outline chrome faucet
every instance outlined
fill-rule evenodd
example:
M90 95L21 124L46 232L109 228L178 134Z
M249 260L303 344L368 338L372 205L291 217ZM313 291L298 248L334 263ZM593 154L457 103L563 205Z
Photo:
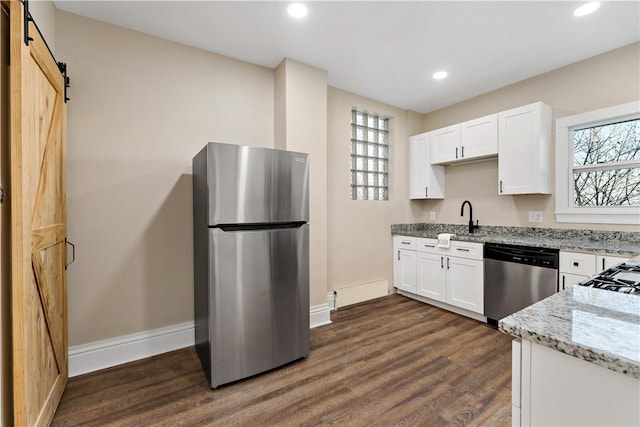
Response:
M476 224L474 226L473 221L472 206L470 202L471 201L466 200L462 203L461 210L461 216L464 216L464 210L465 204L468 204L469 208L470 215L468 224L469 228L468 232L470 233L474 233L474 229L478 229L479 227L478 222L476 219Z

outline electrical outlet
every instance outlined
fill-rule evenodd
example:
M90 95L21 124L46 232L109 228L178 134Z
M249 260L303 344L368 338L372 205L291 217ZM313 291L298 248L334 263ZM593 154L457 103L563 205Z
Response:
M529 211L528 214L528 220L529 222L538 223L542 223L543 221L543 212L541 211Z
M436 215L435 211L430 211L429 214L429 218L431 221L435 221L436 219Z

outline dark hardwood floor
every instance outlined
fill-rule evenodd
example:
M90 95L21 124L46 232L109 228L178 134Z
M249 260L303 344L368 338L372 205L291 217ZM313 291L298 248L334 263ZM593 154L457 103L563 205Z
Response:
M230 425L251 426L292 426L329 424L363 426L423 426L458 425L509 426L511 419L511 338L482 323L397 295L337 310L332 313L332 324L311 330L311 352L308 358L258 376L213 390L209 388L193 347L73 378L69 382L52 426Z

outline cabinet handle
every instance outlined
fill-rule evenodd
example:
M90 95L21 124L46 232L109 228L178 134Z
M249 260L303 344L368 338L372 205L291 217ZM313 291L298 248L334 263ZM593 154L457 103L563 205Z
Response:
M461 157L464 158L464 146L461 146Z
M606 269L605 268L605 259L603 256L602 261L602 270Z
M425 197L428 197L428 188L426 185L425 190Z
M410 245L411 243L410 242L402 241L401 244L406 245Z
M447 271L450 267L449 262L450 262L450 258L447 257Z
M400 260L400 250L398 250L398 258L396 259Z
M499 192L502 193L503 191L503 182L504 181L500 180L499 185Z
M458 147L455 148L456 152L455 157L457 160L458 156Z
M435 248L435 245L424 244L423 246L425 247L434 248Z
M444 257L441 256L441 268L444 268Z
M456 251L460 251L469 252L470 250L471 249L463 248L456 248Z
M565 290L566 289L565 284L566 277L564 274L562 277L562 290Z
M574 267L579 267L580 264L578 263L580 262L574 261L573 264Z

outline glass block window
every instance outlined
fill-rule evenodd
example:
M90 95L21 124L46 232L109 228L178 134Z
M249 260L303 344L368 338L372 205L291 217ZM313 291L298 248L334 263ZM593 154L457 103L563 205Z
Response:
M351 126L351 200L388 200L388 183L389 127L389 120L390 119L352 109Z

